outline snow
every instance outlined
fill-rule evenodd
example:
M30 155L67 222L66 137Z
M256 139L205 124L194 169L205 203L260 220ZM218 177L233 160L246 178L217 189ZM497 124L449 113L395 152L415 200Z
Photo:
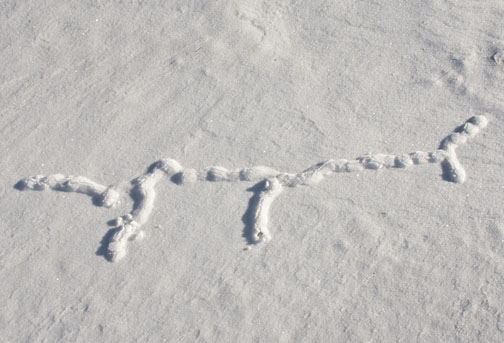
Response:
M359 2L185 1L43 1L10 1L0 3L0 179L0 309L1 342L302 342L502 342L504 338L504 186L503 181L504 83L504 3L496 1Z

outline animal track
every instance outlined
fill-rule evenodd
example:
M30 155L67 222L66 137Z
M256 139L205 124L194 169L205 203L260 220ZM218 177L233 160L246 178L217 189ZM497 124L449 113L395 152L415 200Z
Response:
M297 174L279 172L269 167L261 166L231 170L218 166L211 166L198 171L191 168L184 168L174 159L163 159L156 162L149 167L146 173L132 180L127 190L134 202L132 211L128 214L116 219L114 223L116 227L108 243L106 258L114 262L120 260L126 255L128 241L142 237L141 226L147 222L154 206L156 184L165 177L180 185L205 181L216 182L237 182L241 181L256 182L255 193L250 202L249 209L251 215L251 232L246 233L250 242L257 243L271 239L268 227L269 212L271 205L285 187L296 187L300 185L315 185L331 174L360 171L364 169L404 168L414 165L441 163L444 180L462 184L466 178L466 173L456 154L456 149L467 142L468 138L474 137L489 121L481 115L472 117L442 140L438 150L427 152L419 151L401 155L379 154L366 154L353 160L340 159L336 160L331 159L317 164ZM118 203L122 192L119 185L104 186L81 176L65 176L58 173L47 176L38 175L21 180L15 185L17 189L45 190L50 189L58 191L83 193L89 195L97 206L112 207Z

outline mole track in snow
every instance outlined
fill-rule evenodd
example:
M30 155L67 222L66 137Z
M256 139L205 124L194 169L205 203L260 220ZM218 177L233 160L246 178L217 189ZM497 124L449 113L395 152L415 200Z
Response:
M418 151L399 155L383 154L366 154L353 160L339 159L331 159L314 165L299 173L287 173L277 171L269 167L261 166L231 170L218 166L211 166L198 170L182 167L180 163L170 158L160 160L152 164L145 173L131 180L128 192L134 201L132 212L115 220L115 228L109 239L104 239L106 246L106 259L115 262L123 258L126 254L128 241L144 236L140 229L148 220L154 206L156 184L164 178L180 185L198 182L241 182L239 181L256 182L255 193L251 200L247 213L251 213L250 232L246 232L246 237L251 244L269 240L271 236L268 227L269 211L273 202L282 191L283 187L296 187L300 185L315 185L330 174L360 171L364 169L377 170L391 168L404 168L414 165L437 163L441 165L444 179L451 182L462 183L466 180L466 173L456 154L456 149L478 133L488 122L485 116L480 115L472 117L441 141L439 149L428 152ZM45 176L39 175L23 179L16 184L17 189L45 190L50 189L58 191L83 193L91 196L97 206L112 207L119 202L121 195L118 184L109 186L101 185L82 176L67 176L59 174Z

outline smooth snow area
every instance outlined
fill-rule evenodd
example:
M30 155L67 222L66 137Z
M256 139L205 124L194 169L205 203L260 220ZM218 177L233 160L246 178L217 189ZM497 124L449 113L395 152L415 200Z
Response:
M0 342L504 342L504 4L501 0L363 1L36 1L0 0L0 154Z

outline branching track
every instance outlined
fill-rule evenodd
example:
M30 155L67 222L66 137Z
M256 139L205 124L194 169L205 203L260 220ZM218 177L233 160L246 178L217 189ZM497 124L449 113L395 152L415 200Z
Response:
M252 214L251 232L247 233L251 242L257 243L272 238L268 229L269 211L272 203L285 187L295 187L299 185L315 185L329 175L336 173L360 171L366 169L376 170L391 168L404 168L414 165L437 163L441 165L444 179L451 182L462 183L466 180L466 173L456 154L456 149L478 133L488 122L485 116L479 115L470 118L441 141L439 149L428 152L418 151L400 155L380 154L366 154L353 160L333 159L318 163L299 173L285 173L263 166L231 170L218 166L213 166L198 170L182 167L180 163L173 159L162 159L151 165L145 173L131 180L130 186L127 190L134 202L132 211L128 214L116 219L116 229L108 244L108 259L115 262L126 256L127 242L142 235L140 228L147 222L154 206L155 196L155 185L164 178L179 185L204 181L217 182L223 181L230 182L244 181L257 183L257 193L253 198L249 210ZM92 197L95 204L99 206L112 207L118 203L123 193L117 185L104 186L82 176L67 176L59 174L45 176L39 175L20 180L16 186L19 189L43 190L50 189L58 191L83 193Z

